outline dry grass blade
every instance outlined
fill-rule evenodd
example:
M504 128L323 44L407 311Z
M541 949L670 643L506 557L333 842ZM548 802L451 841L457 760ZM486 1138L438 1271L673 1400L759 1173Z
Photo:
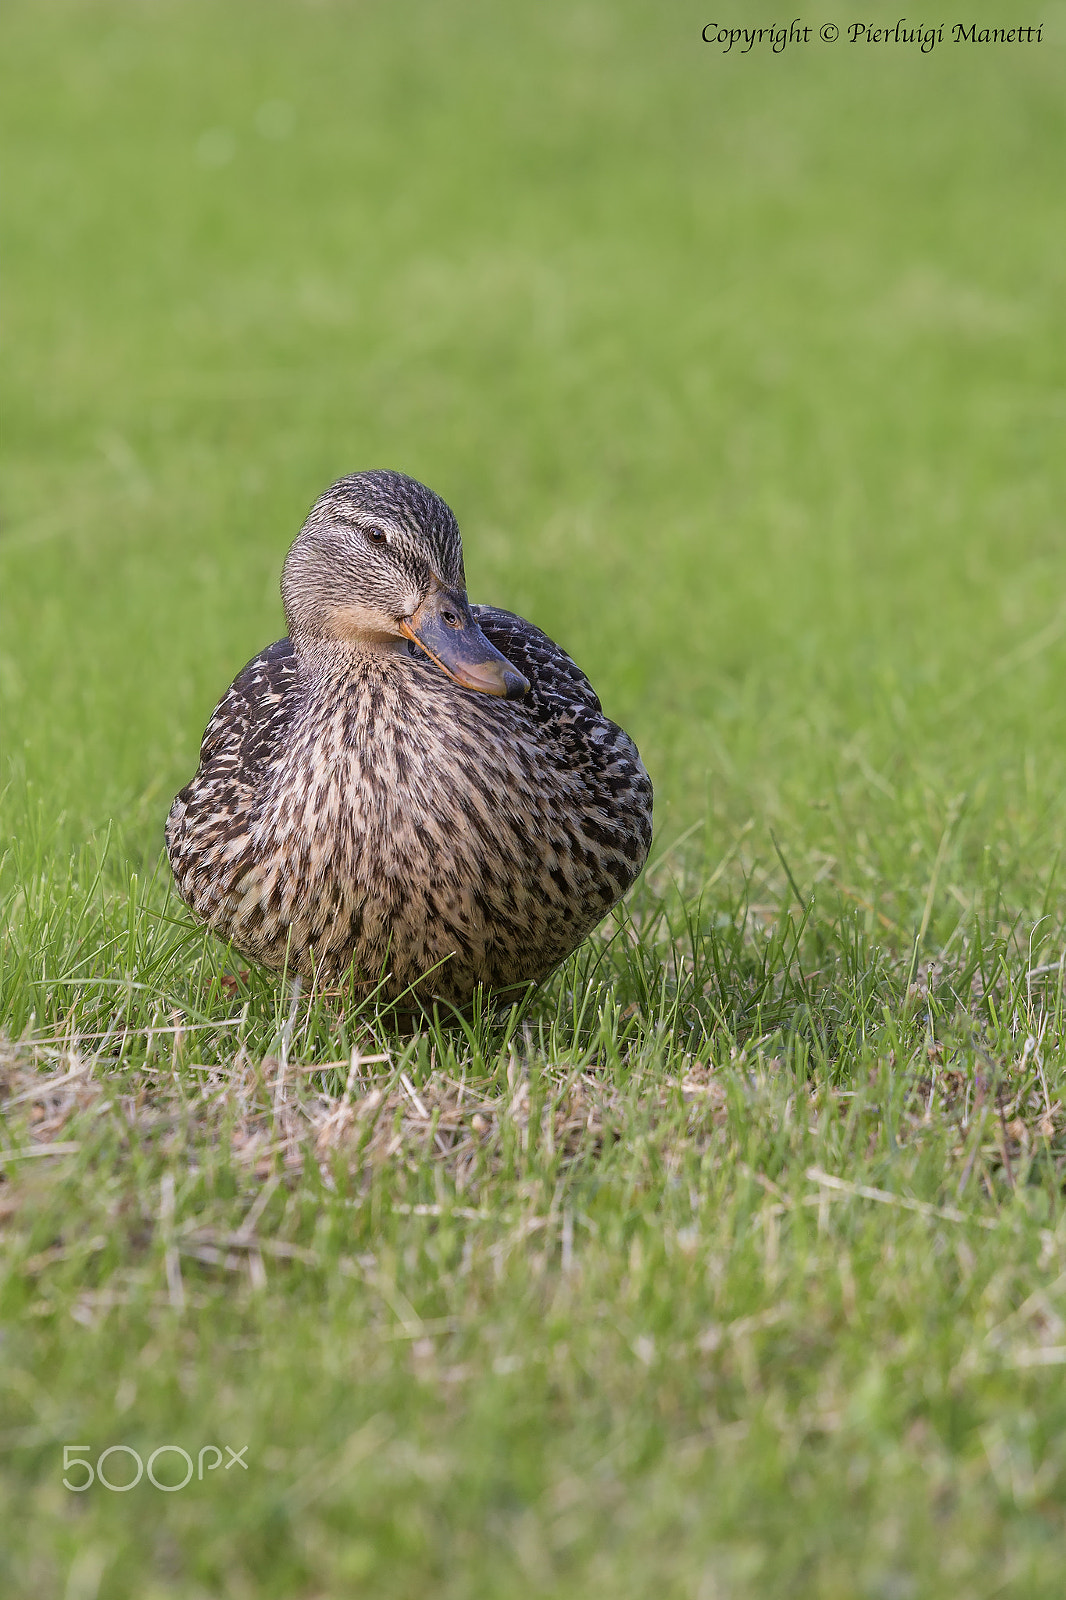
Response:
M995 1229L999 1224L993 1219L966 1213L954 1207L936 1205L906 1196L901 1196L879 1188L843 1179L827 1173L816 1167L809 1167L805 1174L808 1180L841 1193L956 1223L972 1223L985 1229Z

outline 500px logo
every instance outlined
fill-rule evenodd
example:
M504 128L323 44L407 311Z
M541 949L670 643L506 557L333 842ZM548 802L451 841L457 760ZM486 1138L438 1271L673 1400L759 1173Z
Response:
M192 1456L180 1446L166 1443L153 1451L145 1464L138 1452L128 1445L119 1444L103 1449L93 1466L90 1446L64 1445L63 1450L64 1486L74 1493L86 1492L96 1481L109 1491L123 1493L135 1488L147 1471L148 1482L162 1492L176 1492L186 1487L195 1477L202 1482L206 1470L210 1473L223 1464L222 1450L215 1444L206 1445L198 1451L195 1467ZM180 1457L185 1468L180 1481L166 1481L156 1474L156 1464L166 1457ZM114 1456L126 1456L131 1458L134 1475L126 1481L114 1481L114 1467L105 1473L105 1464ZM249 1466L243 1458L250 1446L246 1445L237 1451L224 1447L228 1458L223 1468L227 1472L237 1464L246 1472ZM176 1464L172 1461L164 1477L176 1475ZM74 1473L80 1481L72 1481L68 1474Z

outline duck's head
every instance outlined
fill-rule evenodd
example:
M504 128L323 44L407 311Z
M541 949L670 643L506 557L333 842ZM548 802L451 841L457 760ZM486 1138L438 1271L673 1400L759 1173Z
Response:
M461 538L454 515L438 496L414 480L392 471L367 471L339 480L317 500L286 558L282 580L282 595L289 631L295 645L320 641L341 641L380 651L418 647L448 676L465 688L501 697L518 698L528 691L529 683L488 640L474 620L466 594Z

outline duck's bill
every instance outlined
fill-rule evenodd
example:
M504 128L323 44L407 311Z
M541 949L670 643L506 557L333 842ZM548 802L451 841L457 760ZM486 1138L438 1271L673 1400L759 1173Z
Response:
M474 620L466 599L452 592L440 591L428 597L412 616L401 620L400 629L404 636L414 643L450 678L464 688L502 698L517 699L529 692L530 683L491 643Z

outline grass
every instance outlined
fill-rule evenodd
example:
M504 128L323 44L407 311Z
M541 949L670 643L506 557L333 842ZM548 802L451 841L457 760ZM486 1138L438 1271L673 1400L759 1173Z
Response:
M1063 381L1063 26L1051 12L1040 49L869 50L846 45L722 60L701 44L695 8L450 6L37 0L4 8L8 201L4 521L2 983L1 1569L4 1593L98 1597L224 1595L839 1597L1058 1595L1066 1505L1066 1049L1061 849L1066 828ZM443 492L461 516L472 596L521 610L569 646L640 746L658 788L654 862L626 907L520 1012L407 1034L342 996L293 996L202 935L169 894L160 827L214 702L245 658L281 632L277 573L307 504L334 475L367 464L401 466ZM152 1450L248 1449L177 1492L64 1488L63 1446Z

